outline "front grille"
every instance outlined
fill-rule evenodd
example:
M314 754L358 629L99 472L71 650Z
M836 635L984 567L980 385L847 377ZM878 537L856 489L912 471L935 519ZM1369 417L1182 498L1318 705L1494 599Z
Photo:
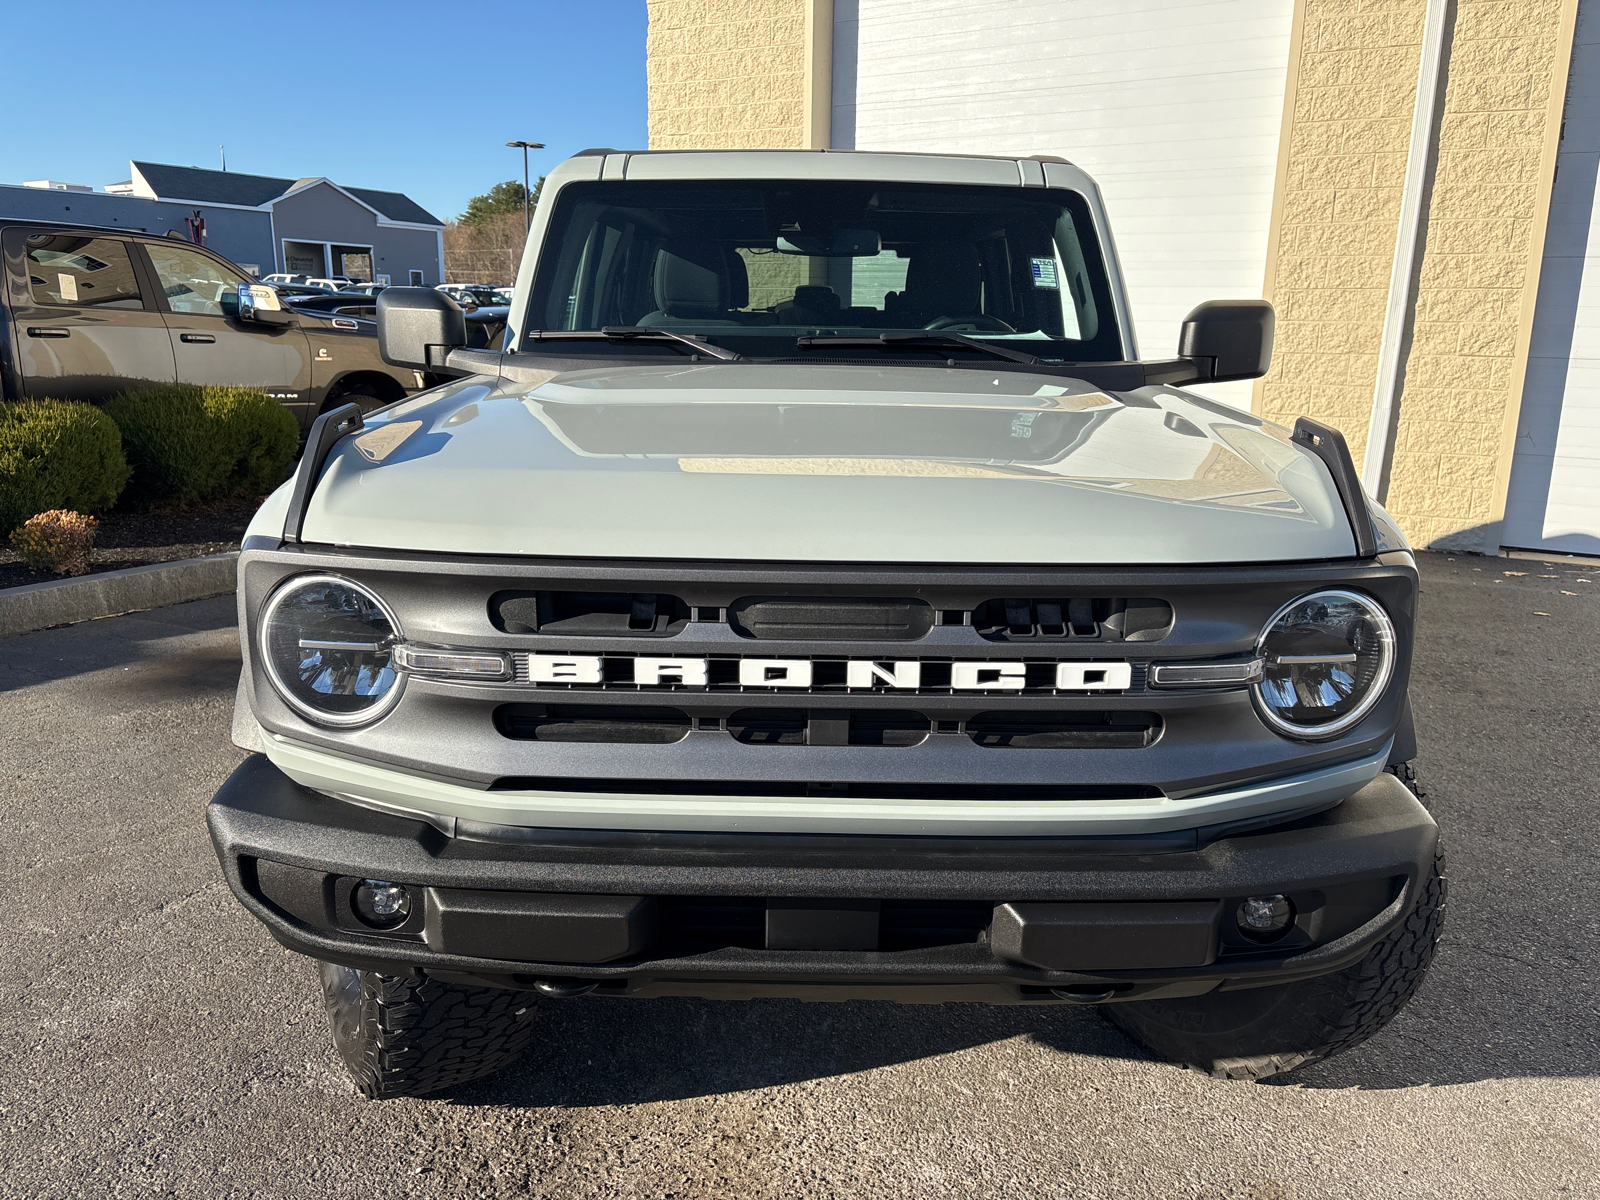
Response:
M629 744L667 744L682 740L692 729L702 733L725 733L743 744L757 746L845 746L914 747L931 736L963 735L980 747L1004 749L1138 749L1153 745L1163 732L1159 714L1113 710L986 711L962 720L912 710L764 708L740 709L727 716L707 715L697 708L615 705L512 704L499 706L494 713L495 728L505 737L516 740Z
M506 738L537 741L635 744L667 744L681 740L690 730L690 718L682 710L665 707L608 705L557 705L516 704L499 706L494 715L495 728Z
M489 617L496 629L513 634L667 638L684 634L694 625L723 624L740 638L767 641L895 644L923 640L935 627L969 627L989 642L1054 641L1142 642L1160 640L1171 630L1174 614L1170 604L1161 599L1130 597L1008 597L982 600L962 607L936 606L923 599L890 597L748 596L708 605L657 591L498 591L489 598Z
M1136 749L1151 746L1159 737L1163 726L1160 717L1155 713L1117 711L1103 712L1069 710L1052 712L985 712L965 722L964 730L977 745L994 748L1025 749Z
M504 591L491 596L488 610L492 623L502 631L519 634L532 633L561 634L569 636L670 637L680 632L690 619L690 609L679 597L653 592L522 591Z
M1156 641L1167 633L1173 622L1173 608L1163 600L1139 598L1099 598L1079 597L1046 599L1015 597L985 601L970 613L970 624L984 639L1004 642L1050 640Z
M1008 690L1012 695L1086 695L1098 690L1140 694L1146 690L1147 663L1130 661L1131 677L1127 688L1058 688L1057 668L1062 661L1090 662L1066 652L1059 658L991 657L975 660L920 654L897 649L873 656L870 661L882 663L913 659L920 664L919 686L891 689L895 695L994 695L994 688L955 688L952 674L955 664L975 662L986 668L1020 663L1023 669L1022 687ZM637 654L631 649L626 652L607 650L603 653L586 652L600 659L599 683L567 683L542 679L537 685L542 690L585 690L597 687L609 692L627 691L645 695L720 693L774 694L774 688L740 683L740 662L759 661L762 655L718 653L683 656L706 664L705 683L683 683L675 673L646 684L637 684L634 659L661 657L653 648L648 654ZM811 684L798 692L843 695L884 691L883 687L851 688L848 682L849 658L785 654L783 661L809 663ZM515 652L511 654L514 683L531 684L531 654ZM545 657L562 655L569 648L558 643L534 653ZM1105 662L1121 663L1127 660L1112 657ZM865 650L854 662L869 658Z
M927 603L917 600L825 598L746 598L728 608L728 624L738 635L758 640L906 642L921 639L934 627L935 612Z

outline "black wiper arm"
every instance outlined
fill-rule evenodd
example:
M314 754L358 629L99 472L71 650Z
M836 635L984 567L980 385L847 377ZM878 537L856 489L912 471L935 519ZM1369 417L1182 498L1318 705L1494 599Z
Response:
M805 336L796 339L796 348L890 348L901 345L917 348L958 347L978 351L1002 359L1035 366L1039 361L1035 356L990 344L963 335L939 332L909 333L890 332L875 336Z
M697 352L721 361L742 361L742 356L735 352L715 345L697 337L660 328L644 327L605 327L598 331L529 330L526 336L532 340L595 340L622 341L640 339L665 339L689 346Z

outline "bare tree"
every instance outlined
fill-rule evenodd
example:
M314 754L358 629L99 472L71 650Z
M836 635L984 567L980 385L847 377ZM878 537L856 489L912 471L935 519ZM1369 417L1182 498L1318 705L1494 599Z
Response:
M445 281L459 283L487 283L509 285L514 281L521 261L525 239L523 216L520 210L498 214L470 223L459 221L447 225L444 231Z

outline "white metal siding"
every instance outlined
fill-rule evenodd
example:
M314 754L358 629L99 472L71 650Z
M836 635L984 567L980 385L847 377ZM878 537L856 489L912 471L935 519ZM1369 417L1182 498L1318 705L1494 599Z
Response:
M1600 208L1597 204L1597 177L1600 173L1600 0L1581 1L1528 367L1501 543L1506 546L1600 555Z
M1200 301L1261 296L1294 5L1283 0L836 0L834 146L843 148L1060 155L1085 168L1103 189L1127 282L1144 357L1171 355L1183 315ZM1241 382L1203 389L1219 398L1248 408L1250 384Z

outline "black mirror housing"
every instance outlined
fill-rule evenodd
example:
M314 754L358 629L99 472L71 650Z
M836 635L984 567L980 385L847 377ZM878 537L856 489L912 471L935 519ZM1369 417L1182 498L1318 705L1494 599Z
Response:
M460 305L443 292L423 287L388 287L376 296L376 321L380 355L388 364L422 370L435 370L443 367L451 350L465 347L468 342L464 312Z
M1196 307L1185 317L1181 328L1178 352L1180 357L1194 361L1199 373L1198 382L1220 382L1258 378L1266 374L1270 366L1274 336L1275 314L1271 304L1262 300L1208 301Z

